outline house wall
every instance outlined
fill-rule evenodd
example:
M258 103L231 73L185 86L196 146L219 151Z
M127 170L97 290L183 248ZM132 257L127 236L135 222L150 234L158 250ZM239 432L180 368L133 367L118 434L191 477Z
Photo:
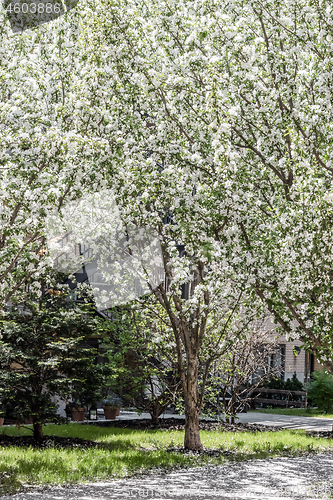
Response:
M320 364L316 358L315 357L314 364L314 371L320 370L324 370L324 369L323 365Z
M285 373L284 380L291 378L296 371L297 378L302 382L306 381L305 380L306 374L305 352L302 348L300 352L297 356L294 353L294 347L299 347L302 345L302 341L298 340L294 340L296 341L290 342L284 341L286 347L285 360Z
M291 379L295 371L298 379L304 384L306 377L306 353L302 348L297 357L294 353L294 347L300 347L303 343L301 340L287 341L285 336L281 335L278 343L285 346L285 357L284 380ZM271 331L270 336L271 338L276 337L276 332L275 330L276 326L272 320L270 320L265 323L265 329ZM323 369L323 366L315 358L314 363L314 371ZM310 375L310 365L308 370L308 375Z

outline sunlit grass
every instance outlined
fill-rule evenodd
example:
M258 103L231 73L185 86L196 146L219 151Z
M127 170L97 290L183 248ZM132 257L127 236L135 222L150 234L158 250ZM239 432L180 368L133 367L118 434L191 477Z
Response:
M238 460L253 458L261 458L285 454L297 454L307 451L321 451L333 448L333 440L306 436L304 430L273 432L241 432L237 433L213 431L202 431L201 436L204 447L219 450L227 455L218 457L210 457L206 455L187 455L166 449L183 446L184 431L136 430L113 428L106 428L76 424L68 425L48 425L44 427L45 435L54 435L66 437L77 437L98 442L100 446L90 449L57 449L51 448L43 450L13 447L12 448L0 447L0 493L15 491L26 485L65 484L114 479L155 468L164 469L222 463L231 458ZM2 430L11 435L28 435L30 430L11 427Z
M306 408L277 408L275 409L266 409L250 410L251 412L260 413L274 414L281 415L291 415L298 416L311 417L326 418L333 419L333 414L324 414L316 409Z

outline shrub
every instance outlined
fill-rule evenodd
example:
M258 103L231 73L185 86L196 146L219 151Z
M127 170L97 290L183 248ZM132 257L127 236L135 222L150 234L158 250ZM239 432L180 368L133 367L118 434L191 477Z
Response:
M282 379L278 377L273 377L271 378L267 381L263 383L263 387L273 389L278 389L294 391L300 391L304 390L304 389L302 382L297 378L296 372L294 372L292 378L285 381Z
M265 381L262 385L264 388L275 389L285 389L285 384L284 380L279 377L271 377L269 380Z
M285 381L285 388L286 390L297 391L303 391L304 389L303 384L297 377L296 372L294 372L292 378Z
M175 348L171 335L165 332L165 320L163 310L156 307L153 313L139 308L124 306L115 308L112 312L112 322L108 324L109 336L109 342L105 344L105 349L108 356L112 370L108 388L116 395L121 396L124 403L133 405L139 412L144 411L150 413L153 422L157 423L160 416L169 405L173 403L180 391L180 381L178 377ZM119 400L114 406L119 407Z
M308 396L311 400L313 404L317 405L319 411L323 411L324 413L328 413L333 410L333 376L327 372L321 371L317 371L312 374L312 378L311 383L307 384Z

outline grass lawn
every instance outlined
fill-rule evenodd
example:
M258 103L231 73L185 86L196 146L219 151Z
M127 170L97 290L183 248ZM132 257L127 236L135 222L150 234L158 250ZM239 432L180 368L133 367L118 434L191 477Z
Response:
M60 449L50 448L41 450L30 448L8 447L0 447L0 494L18 491L26 486L52 484L64 484L113 479L147 471L156 468L165 470L177 467L192 467L202 465L224 463L228 460L240 460L290 454L299 454L305 452L333 449L333 440L305 436L305 431L257 432L237 432L201 431L203 446L229 452L228 456L213 457L191 454L186 455L176 452L168 452L167 447L182 446L184 432L151 430L144 431L115 428L102 428L77 424L48 425L44 427L45 435L70 436L93 440L99 443L99 447L90 449ZM29 435L29 430L11 427L2 429L9 435Z
M282 415L289 415L309 417L329 418L333 419L333 414L325 414L320 412L316 409L294 408L285 408L287 409L279 408L274 409L266 409L248 410L256 413L264 413Z

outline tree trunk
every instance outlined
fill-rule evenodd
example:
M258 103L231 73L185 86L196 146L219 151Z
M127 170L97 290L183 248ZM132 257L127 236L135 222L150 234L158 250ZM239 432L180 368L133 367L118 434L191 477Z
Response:
M185 449L199 451L203 449L200 437L199 424L199 413L193 409L189 412L185 411L185 432L184 445Z
M161 406L158 400L154 400L156 401L152 401L149 410L149 412L151 416L153 425L157 426L158 424L159 426L159 418L162 413L164 408L162 407Z
M159 416L153 413L151 413L152 422L154 426L157 425L155 426L159 425Z
M40 423L33 423L33 435L35 440L41 440L43 437L43 431L42 424Z
M185 414L185 430L184 445L185 449L199 451L203 449L203 447L200 439L199 420L200 409L199 408L198 380L197 365L196 359L190 360L188 355L188 363L186 375L186 388L184 392Z

